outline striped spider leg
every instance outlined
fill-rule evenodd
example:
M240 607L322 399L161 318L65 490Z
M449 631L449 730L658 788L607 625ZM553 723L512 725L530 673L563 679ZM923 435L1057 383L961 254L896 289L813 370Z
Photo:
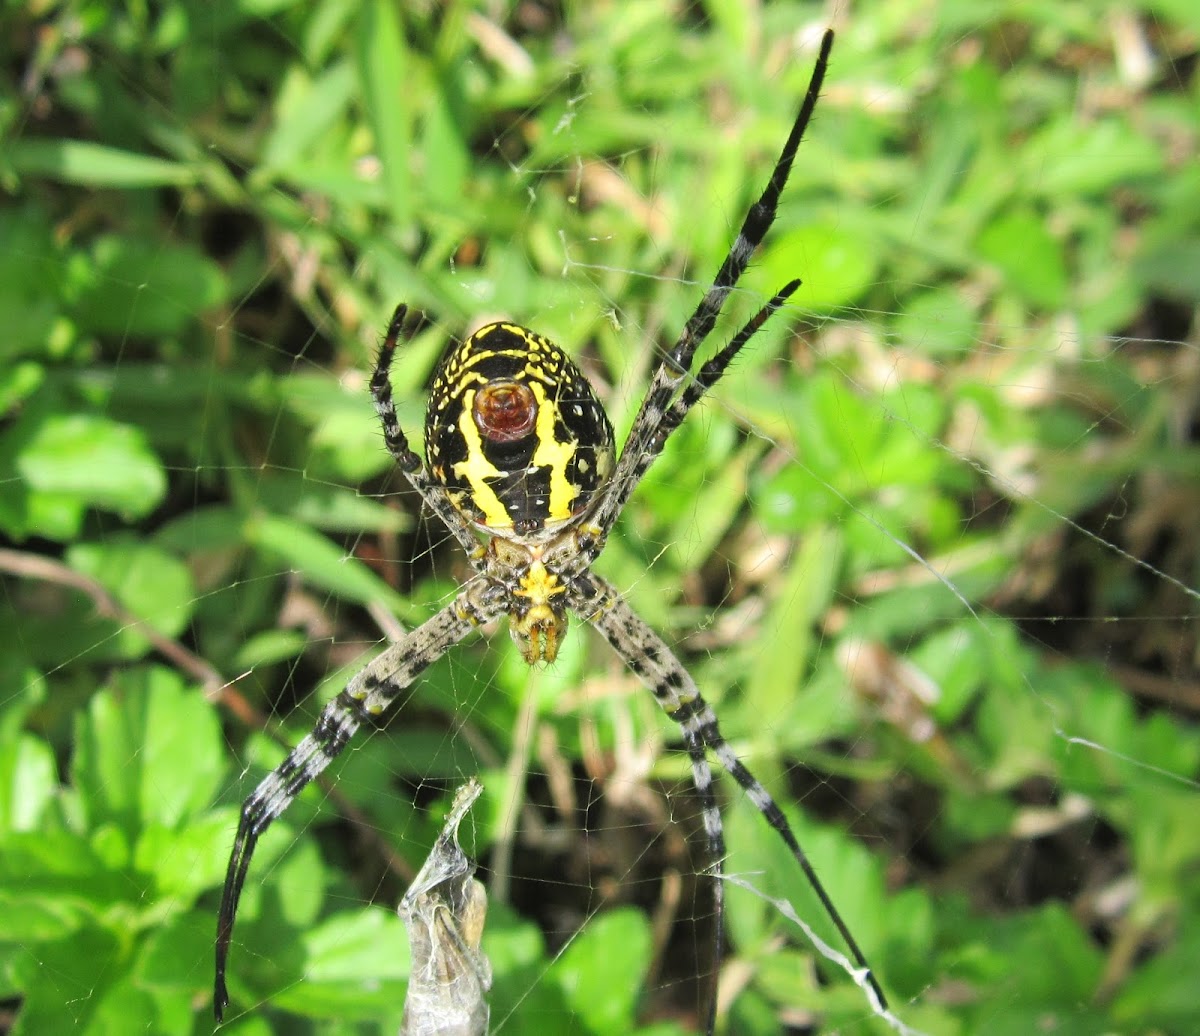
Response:
M798 279L787 284L693 375L689 372L697 350L712 331L725 302L774 221L780 198L804 133L816 107L834 38L832 30L825 32L800 111L763 192L748 213L713 282L686 323L675 345L658 363L611 480L591 508L586 520L606 533L669 438L695 404L721 378L736 355L765 322L799 287ZM820 881L782 811L764 787L744 766L720 733L717 717L701 696L692 677L658 635L629 606L615 590L588 572L572 584L571 607L600 631L629 668L645 682L664 711L678 724L693 767L693 779L701 804L714 874L713 891L715 927L714 970L719 971L723 944L724 894L721 870L725 851L724 826L715 799L706 751L712 752L770 825L783 839L848 948L883 1010L888 1002L855 939ZM706 1026L711 1034L715 1023L716 996L714 992Z
M694 679L658 634L640 617L611 585L592 574L574 581L570 605L602 634L620 658L651 691L660 707L678 726L692 766L693 784L699 798L711 868L714 924L713 972L718 977L723 956L724 902L723 865L726 849L723 820L716 800L707 752L712 752L770 826L781 837L849 950L862 979L878 999L878 1009L887 1010L887 999L863 953L818 876L780 807L762 784L756 779L723 737L716 714L701 695ZM707 1033L713 1033L718 993L714 985L707 1021Z
M478 626L502 613L501 603L487 600L487 583L477 578L436 614L378 655L323 709L314 728L246 800L243 805L223 889L215 948L214 1013L219 1022L230 1001L226 985L226 967L238 903L257 841L267 827L285 811L307 785L337 757L360 727L387 716L404 698L404 694L421 672Z
M745 271L752 256L775 220L778 205L801 141L817 104L834 38L832 30L825 31L804 100L768 182L757 202L750 209L712 284L698 304L673 347L659 361L623 449L609 490L596 504L589 520L605 529L610 528L670 434L700 397L724 374L731 361L770 314L799 288L799 280L790 281L746 327L692 376L689 369L699 346L708 338L729 295Z

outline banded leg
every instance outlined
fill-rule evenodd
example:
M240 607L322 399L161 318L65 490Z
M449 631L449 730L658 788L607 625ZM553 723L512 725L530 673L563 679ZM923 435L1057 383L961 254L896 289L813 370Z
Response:
M679 718L688 713L690 706L685 706L683 697L689 685L695 690L690 677L656 633L636 614L611 586L590 575L587 582L596 588L594 595L572 601L572 607L602 633L622 660L651 690L662 709L679 723L684 745L691 762L694 786L700 802L710 864L713 868L712 898L715 935L711 965L714 978L713 992L708 1005L705 1032L711 1035L715 1029L719 979L723 958L725 901L722 874L726 849L723 824L713 787L713 780L704 745L695 724ZM691 704L701 700L697 690Z
M244 802L223 888L215 947L214 1013L219 1022L229 1001L225 979L226 965L238 902L257 841L270 824L284 812L306 786L337 757L362 724L385 715L418 675L452 646L494 614L481 614L467 595L480 584L474 582L451 603L387 649L351 679L345 689L324 708L314 728Z
M648 392L636 416L613 477L614 493L620 492L620 499L604 499L596 510L596 523L607 529L641 476L637 472L641 460L659 435L659 423L670 408L671 399L687 377L696 351L712 330L726 299L744 272L751 257L775 220L780 197L788 179L800 143L815 108L826 71L834 37L832 30L827 30L823 37L819 53L801 108L768 182L757 202L749 209L738 234L710 287L687 322L677 342L656 367ZM721 376L735 352L735 348L712 374L706 388ZM775 299L786 298L795 287L788 285ZM741 348L752 334L752 330L736 347Z
M790 282L750 319L734 337L720 351L707 361L686 385L662 417L657 435L651 445L660 452L671 432L680 425L692 408L722 376L736 355L751 337L759 330L769 317L785 303L802 283L798 279Z
M570 606L600 631L629 668L643 680L665 712L679 725L686 750L691 758L695 786L701 802L704 825L712 858L714 914L717 928L714 967L719 968L722 951L724 905L722 880L725 848L723 825L712 787L712 776L704 750L710 750L788 847L822 905L884 1010L888 1003L868 962L818 877L781 809L763 785L750 773L721 734L716 715L701 696L695 682L663 640L633 610L611 585L594 576L574 582ZM716 1000L715 989L707 1031L712 1033Z
M782 289L745 324L738 333L687 382L677 397L659 413L654 424L646 426L648 435L636 451L631 450L632 440L626 446L622 455L631 454L630 475L622 481L614 476L595 508L590 521L602 528L608 528L620 513L647 470L661 453L670 435L682 422L692 408L723 374L739 351L775 311L779 309L800 285L800 280L793 280Z
M389 372L408 307L401 303L396 309L390 322L385 340L380 349L370 383L370 387L375 409L382 426L386 447L410 483L425 503L443 522L477 568L482 555L480 541L469 524L450 499L443 485L430 476L418 455L412 450L396 414Z

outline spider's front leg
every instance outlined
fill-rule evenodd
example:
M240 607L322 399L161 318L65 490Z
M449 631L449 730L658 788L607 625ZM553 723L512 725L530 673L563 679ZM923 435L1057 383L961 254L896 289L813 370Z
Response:
M477 577L449 605L377 656L324 708L312 732L303 739L276 770L269 774L246 800L243 806L223 888L215 948L214 1012L219 1022L229 1001L225 979L226 965L238 902L257 841L270 824L284 812L307 784L333 762L362 724L385 717L420 673L472 630L501 613L491 582Z
M749 209L739 231L707 292L700 300L676 342L656 366L648 390L636 416L607 491L597 499L590 518L604 529L610 528L654 459L659 455L669 435L703 394L722 376L736 355L775 310L782 306L799 285L798 279L788 283L692 378L690 372L697 350L713 329L725 303L776 218L778 206L801 141L817 104L835 34L830 30L825 32L809 85L795 121L761 196Z
M465 551L472 564L478 567L482 556L479 540L459 509L450 498L443 483L432 477L418 455L412 450L396 413L389 371L407 313L407 306L401 303L395 310L377 357L370 384L373 403L383 431L385 445L407 479L428 507L438 516Z

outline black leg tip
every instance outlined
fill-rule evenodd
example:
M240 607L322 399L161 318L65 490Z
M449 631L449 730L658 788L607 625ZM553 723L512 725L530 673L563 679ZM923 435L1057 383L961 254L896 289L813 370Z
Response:
M399 334L401 326L407 313L407 305L401 302L395 309L388 327L387 336L389 340L394 340Z

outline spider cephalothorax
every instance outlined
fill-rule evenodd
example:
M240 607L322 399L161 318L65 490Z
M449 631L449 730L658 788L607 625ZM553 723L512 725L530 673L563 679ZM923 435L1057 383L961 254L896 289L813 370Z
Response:
M480 625L504 616L527 663L554 661L572 613L600 632L678 726L701 805L711 861L714 921L713 974L720 974L724 910L724 831L707 754L712 753L785 843L844 939L879 1010L885 997L771 794L746 768L720 733L717 717L674 652L591 566L627 500L674 430L768 317L790 297L800 282L786 284L733 337L693 372L694 357L772 222L803 133L816 104L833 38L827 32L801 109L762 195L748 212L728 255L673 346L662 354L618 460L614 462L613 430L589 382L554 343L514 323L490 323L450 349L435 375L425 426L426 462L412 451L396 416L388 372L407 310L397 307L370 383L388 450L414 489L464 549L475 572L452 601L371 661L323 711L314 729L245 801L229 863L218 922L214 1005L219 1019L228 1000L224 973L237 904L258 836L341 751L362 723L388 714L423 670ZM715 1023L715 996L708 1012L708 1032Z

